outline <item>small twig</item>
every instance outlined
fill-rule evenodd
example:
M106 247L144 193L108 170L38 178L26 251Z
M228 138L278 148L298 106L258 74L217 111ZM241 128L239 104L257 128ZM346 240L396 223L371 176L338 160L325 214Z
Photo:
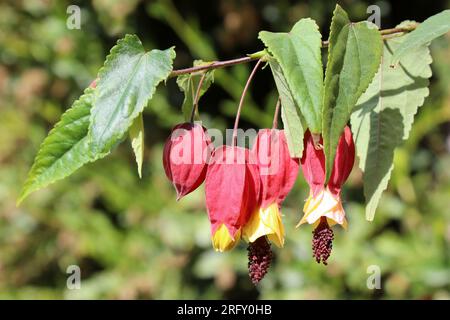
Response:
M383 36L383 40L387 40L400 37L403 36L403 33L392 33L394 34L390 34Z
M404 27L392 28L388 29L380 30L380 34L383 35L387 35L397 33L402 33L409 32L413 30L417 27L416 25L412 25L408 27Z
M185 74L206 70L221 68L234 65L239 64L250 62L258 59L257 57L253 57L245 56L247 57L242 57L240 58L222 61L216 61L210 64L207 64L188 68L176 70L172 71L171 76L170 74L171 77L180 75Z
M201 77L198 85L193 103L193 106L191 114L190 121L192 124L194 121L195 113L198 109L198 103L200 95L202 85L206 76L206 72L204 72Z
M183 74L187 74L201 71L222 68L234 65L251 62L261 58L257 57L245 56L247 57L243 57L229 60L212 62L211 64L197 66L183 69L173 70L169 77L175 77ZM414 30L418 25L410 25L412 26L401 28L395 28L380 30L383 40L389 39L394 36L389 36L394 34L399 36L403 34ZM328 47L329 41L327 40L322 42L322 48Z
M262 61L260 58L254 67L247 81L241 96L236 116L233 132L233 136L232 143L234 147L236 144L237 136L237 132L239 121L240 116L245 96L248 89L250 83L256 72Z
M276 104L274 115L273 124L272 129L277 129L278 127L278 120L279 114L281 103L280 97L279 97Z

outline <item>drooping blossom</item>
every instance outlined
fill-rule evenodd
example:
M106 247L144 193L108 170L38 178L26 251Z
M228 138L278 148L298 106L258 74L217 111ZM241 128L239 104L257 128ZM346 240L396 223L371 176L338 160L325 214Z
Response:
M334 236L331 226L338 224L345 228L347 227L347 222L340 195L342 186L347 179L353 167L355 154L355 148L350 128L346 126L339 140L333 167L330 178L326 186L325 183L325 155L322 148L317 148L317 144L309 131L306 131L304 139L304 152L301 162L302 170L305 178L310 188L310 192L303 209L304 215L297 226L306 223L314 225L312 249L314 257L318 263L322 262L326 265L332 249L332 243Z
M299 164L299 160L290 157L285 135L283 130L271 129L264 129L259 131L253 146L252 151L258 163L258 170L261 181L261 196L259 204L252 213L250 218L243 228L243 238L249 242L248 252L249 254L249 273L252 280L255 284L259 282L266 273L270 265L272 254L268 240L279 247L283 247L284 243L284 227L282 221L280 209L282 203L292 188L298 174Z
M283 247L284 243L284 230L281 218L280 208L282 203L292 188L298 174L299 164L298 159L291 158L289 152L285 136L283 130L271 129L264 129L259 131L253 146L252 151L258 162L258 170L261 180L261 199L258 206L245 226L243 232L243 236L247 241L252 242L261 237L266 236L273 243L279 247Z
M226 251L232 249L240 240L242 232L242 228L248 221L252 212L253 212L259 203L260 185L260 179L257 165L252 153L248 149L234 146L223 146L216 149L213 154L211 161L208 167L205 184L206 205L211 226L211 230L212 244L216 251Z

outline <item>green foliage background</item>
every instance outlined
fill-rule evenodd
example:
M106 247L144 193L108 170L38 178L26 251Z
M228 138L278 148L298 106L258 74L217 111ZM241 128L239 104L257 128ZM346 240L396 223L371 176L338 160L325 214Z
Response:
M50 129L96 75L112 45L126 33L137 33L147 49L176 46L177 54L174 68L188 67L194 59L227 59L263 49L257 37L259 30L288 31L299 18L310 16L316 19L326 39L334 5L333 1L245 1L125 1L113 0L67 1L45 0L23 1L6 0L0 3L0 298L44 299L49 298L121 298L125 299L146 298L203 298L362 299L379 298L450 299L450 38L448 34L434 42L431 48L434 61L430 95L418 114L409 139L395 155L395 168L388 190L383 196L374 223L366 222L364 212L361 174L356 165L344 192L345 205L349 221L349 231L337 230L333 254L328 267L318 265L311 259L310 244L311 230L307 225L295 230L308 189L300 177L283 208L287 233L286 247L282 250L275 249L276 258L270 273L257 289L248 281L246 250L243 244L230 253L218 254L211 249L203 188L176 203L174 190L164 175L161 159L163 143L172 126L184 120L181 110L183 97L173 79L159 88L144 114L146 146L142 180L137 177L134 157L130 146L124 143L107 158L86 166L72 176L32 195L18 209L15 203L38 148ZM242 65L215 72L215 83L200 101L201 116L207 127L224 129L230 127L250 66ZM242 128L270 126L277 97L270 69L266 69L257 74L242 114ZM380 1L383 28L392 27L406 19L422 21L429 16L449 7L450 2L430 1ZM369 2L357 0L338 1L355 21L366 19ZM66 9L69 4L78 4L82 10L81 30L68 30ZM67 290L67 266L80 265L82 273L82 290ZM369 290L366 285L370 265L378 265L382 273L382 290Z

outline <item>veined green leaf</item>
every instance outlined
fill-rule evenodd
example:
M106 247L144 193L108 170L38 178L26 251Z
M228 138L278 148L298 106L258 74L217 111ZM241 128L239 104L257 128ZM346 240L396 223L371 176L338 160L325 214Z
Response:
M329 128L328 125L331 120L333 107L335 105L337 96L339 92L339 77L343 63L335 63L338 61L342 61L345 51L346 41L343 41L348 38L348 28L343 28L350 23L347 13L338 5L336 5L333 16L330 28L329 40L327 65L325 73L323 101L322 119L323 121L323 130L327 133ZM344 40L338 41L339 37Z
M402 43L396 50L393 55L391 59L391 64L395 65L401 60L403 56L407 55L410 51L427 44L436 38L450 31L450 8L432 16L427 19L422 23L413 31L404 37L406 38Z
M134 152L138 170L138 174L141 179L142 177L142 166L144 154L144 128L142 112L134 121L129 131L129 135L131 140L131 145Z
M296 103L299 107L303 117L310 130L315 133L320 133L322 123L321 118L323 83L323 69L321 55L321 35L314 20L310 19L300 19L289 33L275 33L264 31L259 32L259 37L281 66L285 78Z
M91 113L89 132L91 150L95 153L110 151L113 146L121 140L132 124L134 119L141 113L151 98L158 84L169 76L172 70L172 63L176 52L171 48L163 51L159 50L153 50L146 52L138 37L133 35L127 35L113 47L104 65L100 71L96 97Z
M339 138L349 120L354 107L362 93L366 90L378 69L381 57L383 44L380 33L375 25L368 22L350 23L345 24L347 18L345 12L337 5L331 27L330 43L325 82L322 116L323 120L323 134L324 150L326 158L326 182L330 178Z
M190 121L193 106L196 92L201 78L206 71L206 73L199 94L199 99L209 88L214 81L214 70L210 70L197 73L192 73L178 76L177 81L180 90L184 92L185 96L182 107L182 111L184 116L185 121ZM209 64L211 62L204 62L200 60L196 60L193 65L196 66ZM199 120L198 110L196 110L195 115L195 120Z
M295 102L279 64L276 60L270 58L269 62L275 81L281 102L281 115L283 123L289 151L292 158L301 158L303 153L303 136L304 132L298 108Z
M25 182L18 201L18 205L31 193L45 187L58 180L62 179L71 174L86 163L87 163L95 160L107 154L99 154L95 157L91 156L88 146L88 140L87 136L88 132L90 112L96 89L88 88L80 98L62 115L61 119L50 132L41 145L32 167Z
M366 200L366 219L372 221L382 193L387 187L393 167L394 150L408 137L416 112L429 94L428 85L432 73L429 65L432 61L429 50L426 46L416 47L403 56L399 66L393 69L389 66L393 54L407 39L401 37L385 41L383 60L379 70L366 92L360 98L355 111L350 118L360 167L364 174L364 192Z

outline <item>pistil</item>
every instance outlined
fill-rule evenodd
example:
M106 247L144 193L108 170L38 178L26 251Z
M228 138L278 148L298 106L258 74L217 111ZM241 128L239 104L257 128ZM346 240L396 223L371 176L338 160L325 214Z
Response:
M258 284L264 277L268 271L272 261L273 255L270 245L265 236L259 238L255 241L249 244L248 249L248 258L249 260L248 265L249 275L254 285Z
M321 217L318 225L313 232L312 246L313 256L316 260L316 262L320 264L321 262L325 265L327 265L327 261L331 253L332 249L332 242L334 238L334 234L333 231L328 224L326 217Z

